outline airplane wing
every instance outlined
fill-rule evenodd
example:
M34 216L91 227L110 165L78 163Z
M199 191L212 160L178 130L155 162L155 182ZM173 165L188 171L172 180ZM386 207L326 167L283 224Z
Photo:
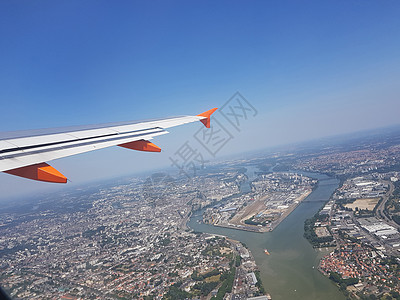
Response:
M149 141L154 137L168 133L167 128L173 127L192 122L200 121L208 128L210 128L210 120L211 114L218 108L214 108L201 114L194 116L189 116L173 117L159 120L141 121L137 121L80 127L73 127L61 129L52 129L22 132L4 133L0 136L0 171L6 173L40 181L63 183L67 183L67 178L57 170L45 162L64 157L117 145L125 148L142 151L161 152L160 148Z

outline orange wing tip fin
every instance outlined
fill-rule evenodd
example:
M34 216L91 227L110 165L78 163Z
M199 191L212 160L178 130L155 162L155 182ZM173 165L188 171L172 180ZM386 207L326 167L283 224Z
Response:
M161 148L154 144L146 140L137 140L139 141L135 141L122 144L118 145L118 146L134 150L150 152L161 152Z
M210 128L210 119L211 115L219 108L214 108L212 109L211 109L207 111L197 115L198 116L205 117L205 119L204 119L199 120L203 123L206 128Z
M30 179L40 181L58 183L67 183L67 178L57 170L51 166L46 163L35 164L6 171L3 172L10 174Z

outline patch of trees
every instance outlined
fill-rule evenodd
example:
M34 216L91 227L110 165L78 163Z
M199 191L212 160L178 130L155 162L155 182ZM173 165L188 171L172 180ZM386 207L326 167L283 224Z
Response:
M393 221L394 221L398 224L400 224L400 217L397 215L400 211L400 181L398 181L393 183L394 187L394 189L393 193L385 204L384 212L387 216L391 217Z
M343 279L341 275L336 272L331 272L329 277L330 279L338 284L339 284L340 288L343 289L343 286L345 290L347 286L352 285L353 285L359 282L359 279L357 278L351 278Z
M238 267L239 267L241 262L241 258L240 255L237 255L235 258L235 266Z
M329 243L334 240L332 236L322 237L318 237L315 232L314 229L314 225L316 221L320 221L326 218L328 216L324 215L321 216L317 214L313 218L309 219L306 220L304 224L304 237L315 247L321 246L319 245L322 244Z
M393 215L392 217L393 221L400 225L400 216L398 215Z
M230 293L232 291L233 283L235 275L236 269L235 267L232 267L229 272L226 272L221 275L220 280L222 283L221 287L218 290L217 294L210 299L214 300L223 300L226 293Z
M202 255L207 256L205 255L212 256L221 256L221 254L219 250L219 247L217 246L208 245L202 252Z
M378 299L376 295L372 294L370 295L366 295L359 293L359 296L361 300L376 300Z
M400 299L400 293L396 291L390 291L390 297L391 295L392 299L397 299L395 300Z
M255 221L254 222L251 218L246 220L245 221L244 223L248 225L257 225L261 224L259 223Z
M219 273L221 272L217 269L215 269L211 271L201 275L199 275L197 271L194 271L191 276L192 279L196 281L201 281L207 278L221 274Z
M165 239L161 240L160 244L164 246L166 246L170 244L171 242L172 241L168 238L163 238Z
M257 281L256 285L259 289L260 293L263 295L265 294L265 290L262 284L261 278L260 275L260 271L256 271L254 272L257 279Z
M203 296L205 296L209 294L219 283L218 281L214 282L204 282L196 283L193 287L193 289L199 290Z
M375 210L373 211L371 211L367 209L359 209L357 206L355 209L355 215L359 217L373 217L375 214Z
M190 299L192 295L189 293L180 289L174 285L170 287L168 292L164 295L165 299L185 299L189 298Z
M397 182L393 182L394 187L393 196L398 197L400 197L400 181L395 181Z
M266 220L260 221L255 220L253 215L253 217L250 218L244 221L245 224L250 225L255 225L255 226L259 225L266 226L267 223Z
M400 206L399 199L392 197L391 198L391 199L385 203L385 212L390 211L392 213L396 213L400 212Z

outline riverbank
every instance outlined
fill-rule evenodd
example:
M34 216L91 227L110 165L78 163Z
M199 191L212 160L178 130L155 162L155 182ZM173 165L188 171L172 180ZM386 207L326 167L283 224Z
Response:
M307 191L297 198L293 204L282 214L280 218L279 218L271 224L270 231L272 231L287 217L302 203L302 201L306 199L312 192L312 190L308 191Z
M318 185L310 195L306 196L307 200L300 203L272 232L262 233L245 231L234 228L225 228L201 223L203 210L194 212L187 225L195 231L223 235L243 243L250 249L260 272L260 277L266 290L274 300L298 299L321 300L345 300L344 296L334 284L317 269L321 257L325 255L325 251L315 250L303 236L304 230L304 221L312 216L324 205L322 199L328 200L332 193L337 188L338 180L325 175L305 172L305 176L314 177L324 184ZM270 255L265 254L264 249L268 249Z
M222 224L221 224L213 224L213 226L225 228L228 228L238 230L253 232L262 233L268 231L261 228L254 228L249 226L243 225Z

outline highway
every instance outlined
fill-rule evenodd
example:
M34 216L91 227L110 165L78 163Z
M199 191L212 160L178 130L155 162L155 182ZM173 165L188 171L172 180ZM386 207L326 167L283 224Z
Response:
M398 229L400 229L400 227L397 223L392 220L386 215L384 211L385 205L389 198L393 193L394 189L394 187L393 183L388 181L386 181L382 182L388 184L389 188L385 195L382 198L382 202L381 200L376 210L376 214L377 218L379 218L383 220L390 225Z

